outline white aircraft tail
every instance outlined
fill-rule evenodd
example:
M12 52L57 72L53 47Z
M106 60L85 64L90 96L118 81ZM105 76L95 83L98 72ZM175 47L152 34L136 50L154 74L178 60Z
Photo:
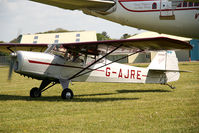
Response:
M158 72L163 74L162 78L160 78L160 81L161 83L165 83L178 80L180 76L178 64L178 59L176 57L175 51L162 51L158 52L154 58L151 63L148 67L150 73L149 74L153 75Z

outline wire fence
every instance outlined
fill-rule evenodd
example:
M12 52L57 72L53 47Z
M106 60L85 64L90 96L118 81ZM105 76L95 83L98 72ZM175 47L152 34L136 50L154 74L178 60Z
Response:
M8 56L0 56L0 66L6 66L10 64L10 57Z

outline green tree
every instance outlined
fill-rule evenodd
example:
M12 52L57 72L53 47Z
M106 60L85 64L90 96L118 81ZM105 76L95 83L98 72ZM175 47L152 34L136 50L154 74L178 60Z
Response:
M19 35L18 37L13 39L13 40L10 41L10 43L20 43L22 36L23 35Z
M5 52L0 51L0 56L8 56L10 54Z
M8 56L10 54L5 52L0 51L0 56ZM4 41L0 41L0 43L6 43Z
M107 33L108 32L103 31L102 33L97 33L97 40L100 41L107 40L111 40L111 39Z
M127 33L126 33L122 35L121 39L126 39L130 37L131 37L131 35Z

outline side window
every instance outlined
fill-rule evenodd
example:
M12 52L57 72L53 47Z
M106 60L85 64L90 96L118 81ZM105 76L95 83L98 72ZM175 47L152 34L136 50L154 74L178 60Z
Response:
M197 2L193 4L195 5L193 6L199 6L199 2Z
M189 2L189 7L193 7L193 2Z
M176 6L178 7L182 7L182 3L181 2Z
M157 3L153 3L152 5L152 9L157 9Z
M187 2L183 2L183 7L187 7Z
M80 64L80 65L84 65L85 64L85 60L84 62L85 58L85 55L81 53L72 51L69 49L68 51L67 48L64 56L64 57L67 61Z
M89 65L93 63L96 59L97 58L93 55L87 55L86 65Z

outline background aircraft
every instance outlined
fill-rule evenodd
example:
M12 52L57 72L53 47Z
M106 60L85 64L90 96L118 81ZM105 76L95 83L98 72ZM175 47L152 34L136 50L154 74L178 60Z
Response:
M158 53L152 62L147 68L143 68L135 67L117 63L116 62L122 59L132 55L137 53L142 52L153 50L166 50L189 49L193 48L188 43L163 37L157 37L153 38L134 39L120 40L100 41L86 42L55 44L50 45L46 44L9 44L5 43L0 45L1 51L11 51L11 61L9 73L9 80L12 74L13 68L15 72L25 76L31 77L42 81L42 82L39 88L35 87L31 89L30 94L31 97L40 97L42 92L53 86L59 82L62 86L63 90L61 95L63 99L73 99L73 92L68 87L70 81L87 82L102 82L135 83L150 83L163 84L168 85L168 82L175 81L179 79L179 74L178 61L176 57L175 52L171 51L162 51ZM128 55L114 61L110 61L106 59L107 56L113 54L119 54L124 53ZM44 50L46 48L45 52L40 52ZM41 51L39 52L31 52L33 51ZM27 51L18 51L19 50L25 50ZM173 88L170 84L169 86Z
M86 14L98 17L112 21L120 24L148 30L155 31L160 33L164 33L193 38L199 38L199 2L192 0L194 2L188 1L190 2L179 0L180 1L174 0L30 0L33 1L54 6L65 9L76 10L82 10Z

